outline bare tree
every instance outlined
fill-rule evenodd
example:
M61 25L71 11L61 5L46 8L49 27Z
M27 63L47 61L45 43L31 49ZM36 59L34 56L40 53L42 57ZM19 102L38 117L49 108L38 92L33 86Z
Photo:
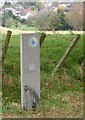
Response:
M74 27L75 30L82 30L83 28L83 3L82 2L80 3L79 1L78 3L74 3L72 4L70 12L69 11L66 15L66 18L70 24Z
M43 30L53 30L57 28L59 24L60 20L59 16L54 12L45 12L38 14L36 20L36 25L38 28L38 29L42 31Z

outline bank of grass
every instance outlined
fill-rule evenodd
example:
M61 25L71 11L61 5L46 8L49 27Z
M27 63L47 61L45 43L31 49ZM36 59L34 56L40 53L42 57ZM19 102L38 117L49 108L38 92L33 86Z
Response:
M40 50L40 54L41 80L41 91L40 104L36 109L32 109L25 111L20 108L20 81L20 37L18 36L12 36L6 57L5 63L3 67L3 116L8 118L13 117L11 118L20 117L38 117L42 118L45 117L49 117L66 118L64 117L71 118L79 118L83 116L83 82L82 77L83 79L82 72L83 50L83 37L81 34L81 38L65 62L65 64L58 70L53 78L51 78L51 75L54 68L64 53L66 49L75 35L68 34L64 35L55 34L53 35L47 35L47 36Z

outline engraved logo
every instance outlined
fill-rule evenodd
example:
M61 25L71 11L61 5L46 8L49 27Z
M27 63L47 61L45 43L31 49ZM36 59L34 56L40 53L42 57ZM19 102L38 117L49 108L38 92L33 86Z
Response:
M33 37L29 39L28 42L29 46L32 47L36 47L38 43L37 38L35 37Z

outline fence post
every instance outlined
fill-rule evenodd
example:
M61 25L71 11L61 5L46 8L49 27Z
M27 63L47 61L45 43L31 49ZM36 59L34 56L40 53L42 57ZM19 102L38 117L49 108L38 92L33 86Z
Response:
M72 40L70 44L66 50L65 54L64 54L56 66L52 74L53 77L55 73L58 69L64 62L72 50L74 48L80 37L80 35L78 33L77 36Z
M40 96L40 42L41 34L33 33L29 34L31 33L27 34L21 34L20 45L21 65L21 105L23 109L35 108L37 104L38 105L39 104Z
M45 33L41 33L40 44L40 48L41 46L44 41L46 37L46 34Z
M8 30L10 31L7 31L7 34L5 40L4 45L2 49L2 63L4 63L5 58L7 51L9 43L11 37L12 31Z

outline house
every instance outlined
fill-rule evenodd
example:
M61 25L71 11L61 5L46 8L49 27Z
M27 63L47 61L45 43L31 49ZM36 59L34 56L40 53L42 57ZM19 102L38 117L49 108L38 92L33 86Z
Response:
M42 11L39 12L57 12L58 8L53 6L52 3L51 5L40 10Z
M74 2L74 0L60 0L59 3L60 4L68 4Z
M23 9L25 8L19 9L17 9L10 7L6 8L3 10L8 12L11 11L12 12L14 16L19 17L21 19L28 19L29 16L33 16L34 14L32 10L28 9Z
M4 4L4 0L0 0L0 7L1 9Z
M2 16L3 12L4 12L2 8L0 8L0 16Z
M45 7L48 7L52 5L52 1L51 3L50 0L43 0L43 1L45 5Z
M19 4L16 4L16 6L14 8L19 11L23 9L24 9L23 5Z
M10 2L12 4L16 3L18 1L16 0L4 0L4 2Z
M34 12L32 10L28 9L27 10L25 9L23 10L21 10L19 15L20 19L28 19L29 16L33 16L34 14Z
M56 12L58 11L58 8L56 6L53 11Z
M13 15L17 16L19 13L20 12L15 9L11 7L7 8L6 8L3 10L9 12L10 10L13 14Z
M30 12L25 14L20 14L19 18L20 16L20 19L28 19L29 16L33 16L32 15Z
M6 2L10 2L12 4L17 3L17 0L0 0L0 9L4 4Z
M19 16L21 20L22 19L28 19L28 17L33 16L33 13L29 11L30 12L21 12Z

